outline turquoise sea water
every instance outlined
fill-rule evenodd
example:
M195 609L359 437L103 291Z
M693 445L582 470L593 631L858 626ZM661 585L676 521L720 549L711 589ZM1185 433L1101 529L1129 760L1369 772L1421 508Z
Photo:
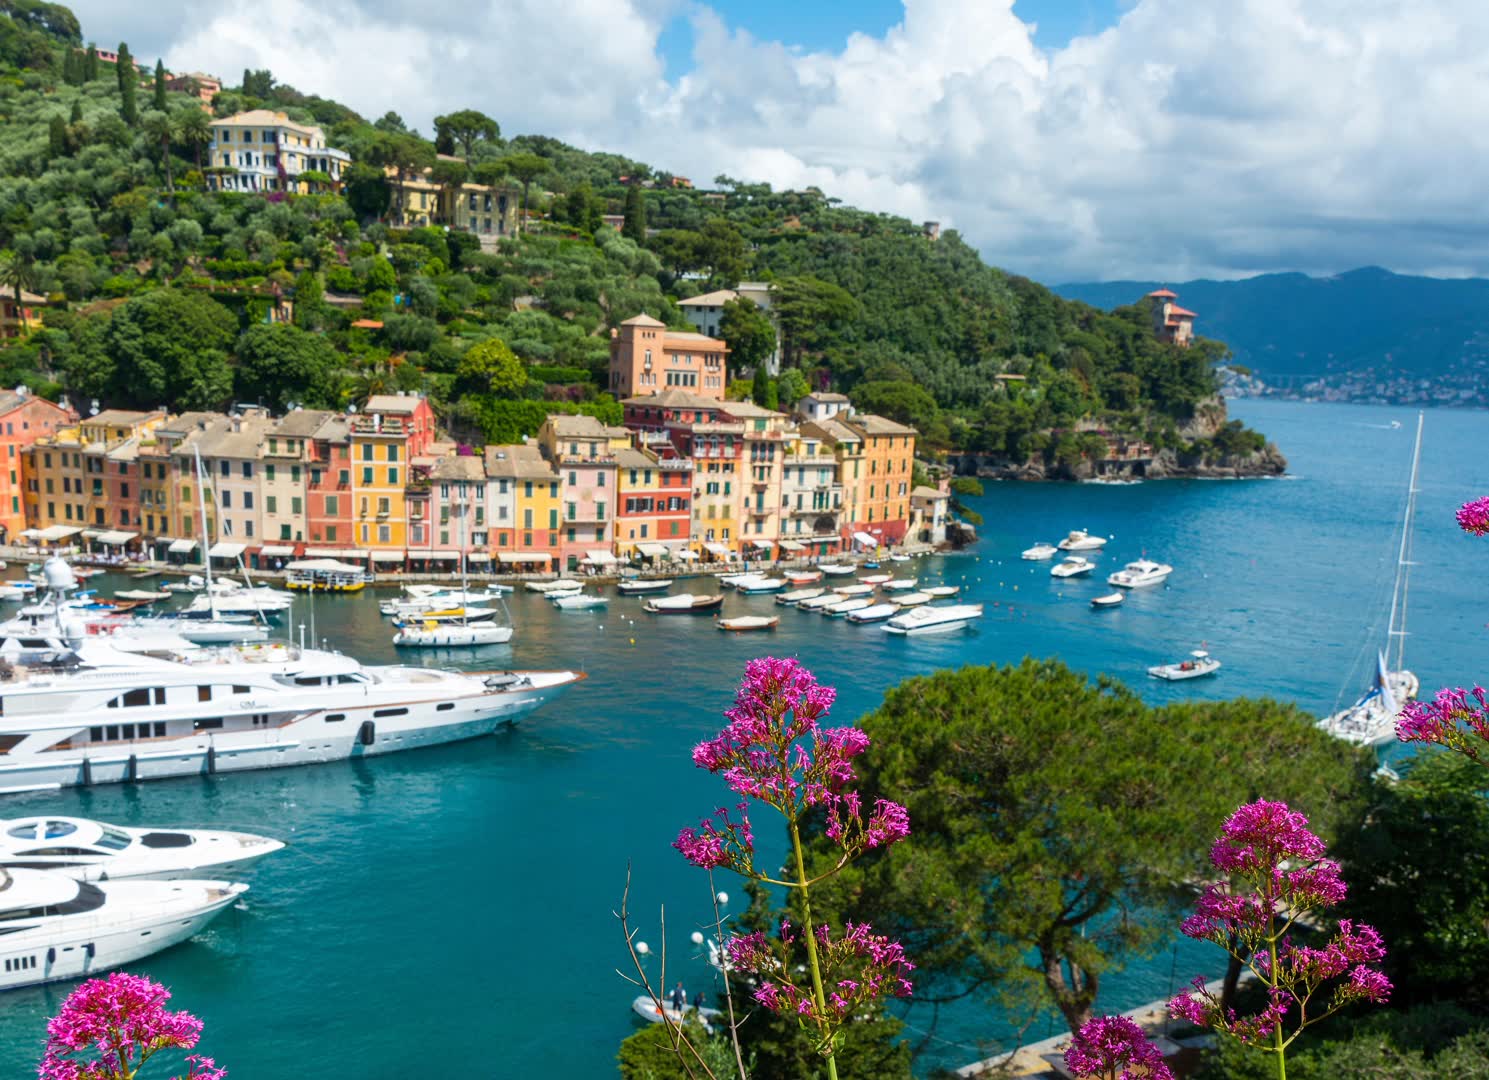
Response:
M875 705L886 687L904 676L960 664L1055 654L1079 669L1125 677L1150 700L1268 694L1323 712L1362 687L1384 624L1415 414L1399 409L1244 402L1233 411L1273 437L1291 460L1289 480L1060 486L991 485L978 507L986 517L981 544L965 554L911 563L920 577L962 584L989 612L974 633L911 639L788 610L774 636L719 634L706 619L647 617L636 599L613 599L607 612L564 613L525 593L512 600L518 638L469 666L583 666L590 679L515 731L484 740L366 762L9 798L0 815L57 810L127 823L242 828L286 838L291 847L254 870L245 903L194 940L140 965L207 1022L203 1047L241 1080L317 1075L387 1078L431 1075L592 1077L613 1075L615 1046L632 1029L631 987L614 974L627 960L613 914L631 863L633 922L658 947L658 905L667 905L670 974L698 990L709 978L687 937L708 911L708 883L669 848L678 828L709 812L724 789L689 763L690 746L716 730L743 661L764 651L796 655L841 690L834 717L847 722ZM1433 411L1427 416L1407 659L1429 688L1483 676L1489 632L1482 600L1489 546L1459 534L1451 513L1462 500L1489 492L1489 413ZM1120 610L1092 613L1085 600L1107 588L1099 581L1055 583L1044 565L1020 562L1017 551L1074 527L1112 535L1099 571L1146 553L1177 566L1169 587L1134 594ZM0 995L0 1079L31 1076L46 1019L69 989L66 985ZM1105 980L1100 1008L1121 1010L1162 995L1217 960L1190 945ZM316 632L369 662L395 657L371 595L316 600ZM969 1003L942 1012L923 1064L963 1064L1007 1029L991 1006ZM1218 678L1171 686L1143 678L1145 666L1179 656L1203 642L1226 664ZM776 612L771 598L729 596L725 611ZM928 1027L926 1010L911 1010L909 1024ZM422 658L460 666L470 657ZM1026 1037L1056 1033L1040 1023Z

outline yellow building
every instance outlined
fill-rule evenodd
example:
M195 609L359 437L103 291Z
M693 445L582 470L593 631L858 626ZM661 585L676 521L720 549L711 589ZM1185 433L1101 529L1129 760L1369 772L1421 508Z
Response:
M131 524L138 497L131 493L132 462L125 457L115 460L110 470L109 453L159 426L167 418L163 411L143 412L108 410L37 440L27 451L27 519L31 529L63 528L112 530L119 522L119 512L129 512Z
M488 504L491 508L493 523L489 532L499 562L509 569L548 570L560 554L561 507L563 502L559 469L544 457L536 444L487 446L485 453L486 473L488 480ZM509 505L510 515L503 509Z
M423 226L444 225L481 236L500 237L516 234L521 189L514 185L489 185L467 182L455 187L440 184L432 178L433 168L414 170L388 166L385 173L390 191L390 220L396 225L407 228ZM443 161L458 162L462 159L441 155Z
M321 127L291 121L285 113L259 109L212 121L209 179L217 190L233 191L306 193L318 189L339 190L351 159L345 151L328 146Z
M864 467L858 482L859 492L855 500L856 523L867 528L867 533L881 540L898 542L904 538L910 522L910 501L916 430L907 426L873 414L854 414L845 424L860 435L863 447Z

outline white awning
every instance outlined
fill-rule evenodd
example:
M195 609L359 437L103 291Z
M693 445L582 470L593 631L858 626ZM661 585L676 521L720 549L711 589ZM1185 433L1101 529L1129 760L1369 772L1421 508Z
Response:
M219 541L208 550L209 557L216 558L235 558L242 554L247 545L233 542Z
M732 553L731 549L726 545L722 543L710 542L705 542L703 546L707 550L714 555L726 558L730 557Z
M801 551L806 550L806 546L796 541L788 539L783 539L779 541L780 547L788 551Z
M773 542L759 539L754 539L749 542L753 547L768 551L773 549Z
M42 530L40 535L41 539L48 541L56 541L68 538L81 532L81 527L54 525Z
M490 562L492 557L489 551L479 550L468 553L466 557L469 562Z
M285 557L294 555L294 546L290 545L264 545L260 550L259 554L263 557Z
M689 549L680 549L672 553L673 558L683 561L698 561L700 557L698 553Z
M364 560L368 558L368 551L359 549L322 548L307 548L303 554L307 558L354 559Z
M856 531L853 535L854 541L869 548L875 548L879 546L881 542L878 538L870 534L860 531Z
M499 552L498 557L500 562L510 564L549 562L554 557L550 554L543 552Z
M340 562L333 559L307 559L288 563L286 568L292 571L317 572L343 574L360 574L365 573L361 567Z
M106 531L97 535L95 539L103 544L116 546L125 544L136 538L139 534L135 532L123 531Z
M84 540L92 540L96 539L102 535L103 530L90 529L86 529L81 533Z
M375 563L402 563L405 558L404 554L396 551L378 551L372 553L372 561Z
M637 543L636 548L644 555L656 558L665 558L669 553L668 548L664 545L659 543Z
M171 542L168 549L168 553L179 554L185 554L193 552L198 546L197 541L190 539L176 539Z
M455 550L431 550L420 555L410 551L410 556L439 560L456 560L460 557L460 553Z
M588 551L585 561L597 565L608 565L617 563L621 561L608 549L596 549Z
M34 539L41 538L44 530L31 528L20 530L18 534L21 538Z

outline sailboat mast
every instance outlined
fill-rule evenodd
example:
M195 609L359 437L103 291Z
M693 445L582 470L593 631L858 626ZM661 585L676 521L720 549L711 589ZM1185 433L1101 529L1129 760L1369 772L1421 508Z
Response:
M215 622L218 618L216 595L212 588L212 581L210 561L210 539L206 509L207 491L207 483L200 453L200 446L194 444L193 449L200 496L199 500L205 585L208 598L211 619Z
M1394 671L1404 670L1405 625L1408 599L1412 544L1412 531L1418 488L1418 476L1424 419L1424 413L1419 411L1406 504L1388 627L1387 652L1395 645Z

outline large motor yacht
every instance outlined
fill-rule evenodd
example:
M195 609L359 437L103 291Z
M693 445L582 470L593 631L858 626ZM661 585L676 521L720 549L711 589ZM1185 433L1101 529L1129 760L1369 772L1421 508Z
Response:
M141 959L192 937L247 890L247 885L205 880L170 882L136 881L92 883L41 870L0 870L0 989L85 977Z
M1164 582L1173 571L1172 566L1145 559L1141 559L1124 565L1124 568L1109 575L1107 579L1108 584L1126 588L1138 588L1155 586Z
M983 615L983 606L979 604L954 604L916 607L889 619L884 625L885 630L891 633L905 635L950 632L964 628Z
M1082 530L1073 530L1063 539L1058 544L1059 549L1067 551L1084 551L1101 549L1107 542L1107 538L1092 535Z
M0 821L0 869L48 870L89 881L136 879L170 880L232 877L262 857L285 848L284 842L252 834L198 829L147 829L109 824L88 819L47 815Z
M0 665L0 793L317 763L416 748L488 734L538 708L584 676L571 671L465 673L420 667L364 665L342 654L278 643L194 649L126 652L106 640L85 640L55 662Z

